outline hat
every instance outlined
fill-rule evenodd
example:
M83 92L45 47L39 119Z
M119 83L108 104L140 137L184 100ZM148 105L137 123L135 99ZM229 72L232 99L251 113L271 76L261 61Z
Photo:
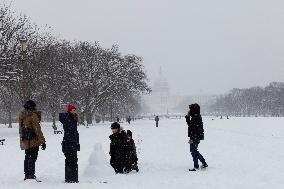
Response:
M190 111L189 112L190 116L199 115L200 115L200 107L196 102L195 104L191 104L190 107Z
M127 130L127 136L131 137L132 139L132 132L129 130Z
M119 129L120 128L120 124L117 122L115 122L111 124L111 129Z
M35 110L36 109L36 105L34 101L33 100L29 100L24 104L24 108L27 110Z
M73 111L71 110L76 110L76 107L72 105L68 105L67 110L69 112Z

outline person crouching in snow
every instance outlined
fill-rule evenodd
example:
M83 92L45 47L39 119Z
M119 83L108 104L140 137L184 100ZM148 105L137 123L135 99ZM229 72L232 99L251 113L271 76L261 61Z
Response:
M42 132L40 124L41 118L40 112L36 111L36 105L34 101L30 100L24 104L24 111L21 112L19 118L19 126L20 144L21 150L25 150L24 170L25 176L24 180L31 179L36 179L35 172L35 164L38 156L39 146L41 146L42 150L46 149L45 139Z
M137 163L138 159L137 156L135 143L133 139L132 138L132 132L129 130L127 130L127 135L126 152L126 159L125 172L128 173L132 171L132 170L136 170L137 173L139 171Z
M198 146L200 142L200 140L204 140L204 132L202 118L200 114L200 106L197 104L192 104L189 106L190 110L186 116L185 116L187 124L188 124L188 134L190 147L190 151L193 159L194 164L194 168L193 169L189 169L189 171L197 171L195 170L200 168L199 167L198 161L199 159L202 164L201 168L205 168L208 167L208 166L203 156L199 153L198 148Z
M110 162L111 165L114 169L116 174L117 173L123 173L125 167L126 153L126 143L127 137L125 131L121 128L119 123L117 122L115 122L111 124L111 129L113 134L109 136L110 140L111 140L110 147L110 151L109 153L111 157Z
M72 105L68 105L67 112L68 113L60 113L59 115L59 119L63 126L64 131L64 135L62 143L62 152L64 153L65 157L65 182L68 183L78 183L78 164L77 151L80 151L79 136L79 134L77 129L79 118L78 119L78 114L76 112L76 107Z

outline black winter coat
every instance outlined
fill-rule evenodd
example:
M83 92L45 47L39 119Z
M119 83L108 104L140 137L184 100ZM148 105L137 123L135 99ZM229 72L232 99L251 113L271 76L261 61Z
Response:
M64 134L63 140L62 143L62 149L63 153L70 153L78 151L80 151L79 136L78 129L77 131L78 120L70 113L62 113L59 115L59 119L62 124L63 124Z
M110 165L119 165L120 167L125 165L126 152L126 148L127 136L125 132L126 131L120 131L122 132L115 133L109 136L110 140L111 140L110 147L110 151L109 153L111 157L110 163L112 164Z
M188 138L189 136L191 140L195 141L204 140L204 134L203 123L202 118L200 114L198 114L191 116L187 115L186 117L186 121L188 125Z
M126 146L126 162L127 166L131 166L132 165L137 164L138 159L137 156L135 143L133 139L129 139L131 140L127 141Z

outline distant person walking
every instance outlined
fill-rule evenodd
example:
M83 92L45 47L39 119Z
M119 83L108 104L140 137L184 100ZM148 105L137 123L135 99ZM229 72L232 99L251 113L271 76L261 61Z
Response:
M127 119L128 124L130 124L131 121L131 117L129 115Z
M156 127L158 127L159 121L159 117L157 116L155 117Z
M35 172L35 164L37 160L39 148L40 145L42 147L42 151L46 149L45 139L42 132L40 124L41 118L40 112L36 111L36 105L34 101L30 100L24 104L24 111L21 112L19 116L19 126L20 144L21 150L25 150L24 170L25 176L24 180L29 179L36 179Z
M197 104L191 104L189 107L190 110L189 111L187 115L185 116L188 127L188 134L190 147L190 151L193 159L194 164L194 168L193 169L189 169L189 171L196 171L196 169L199 169L199 166L198 159L202 164L201 168L205 168L208 167L208 166L204 158L200 153L198 150L198 146L200 142L200 140L204 140L204 132L202 118L200 114L200 106Z
M59 118L60 122L63 124L64 134L63 140L62 143L62 150L65 156L65 182L68 183L78 183L78 162L77 151L80 151L79 136L78 130L77 129L79 118L78 119L78 114L76 112L76 107L72 105L68 105L67 112L68 113L60 113Z

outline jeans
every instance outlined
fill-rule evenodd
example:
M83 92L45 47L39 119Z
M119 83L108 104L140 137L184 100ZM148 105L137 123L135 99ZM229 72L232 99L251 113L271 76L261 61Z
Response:
M24 168L25 178L29 178L34 176L35 174L35 163L37 159L38 155L39 147L33 147L35 148L30 148L26 150L25 149L25 153Z
M199 168L199 167L198 161L199 159L202 164L206 164L204 157L200 154L198 150L198 146L200 142L199 141L195 141L191 144L190 145L190 150L193 160L194 164L194 168Z

